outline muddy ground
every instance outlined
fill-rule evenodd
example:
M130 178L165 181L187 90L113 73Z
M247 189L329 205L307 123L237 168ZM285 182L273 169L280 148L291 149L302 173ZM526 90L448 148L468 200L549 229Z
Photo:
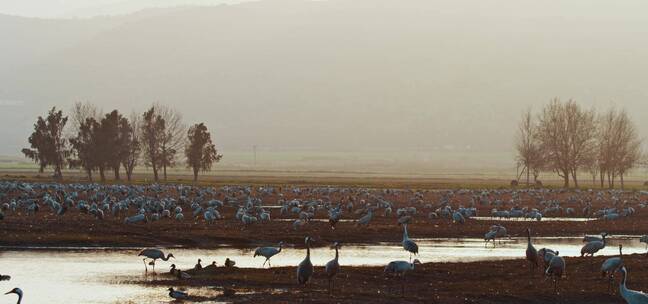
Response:
M297 286L296 277L296 267L281 267L269 269L209 268L199 271L189 270L190 279L178 279L168 274L146 277L119 277L121 283L158 286L162 291L169 287L182 288L191 293L201 287L209 287L211 291L202 293L203 297L194 300L213 299L236 303L252 302L263 303L295 303L299 302L318 303L579 303L625 303L618 293L619 275L612 291L608 293L607 280L602 277L599 268L605 257L583 258L568 258L566 260L566 275L559 281L558 294L554 293L551 279L547 281L539 269L531 274L527 260L512 260L463 263L427 263L419 266L405 276L405 294L401 294L402 282L401 278L385 276L382 267L342 267L341 272L337 278L332 296L328 292L328 282L322 267L316 267L313 281L306 287ZM648 258L644 255L625 255L623 259L629 271L628 287L632 289L645 289L648 284ZM224 289L235 290L235 295L227 296L222 294Z

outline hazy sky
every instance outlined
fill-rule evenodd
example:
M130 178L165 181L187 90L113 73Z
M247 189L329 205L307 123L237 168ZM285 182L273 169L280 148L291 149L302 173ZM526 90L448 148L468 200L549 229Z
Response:
M561 1L513 0L329 0L325 1L267 0L224 6L163 9L119 17L72 20L46 20L0 16L0 37L16 37L0 40L0 155L15 155L25 146L35 118L54 106L68 110L75 101L91 101L106 111L117 108L125 113L140 112L155 101L181 109L187 123L206 122L222 150L247 149L254 145L290 150L300 148L349 151L378 149L465 150L505 154L513 152L513 140L520 113L531 106L536 112L553 97L573 98L585 106L603 110L614 104L629 111L644 139L648 134L648 38L648 1L571 0ZM222 0L0 0L0 13L28 16L61 17L130 13L152 7L226 3Z
M90 17L100 15L110 15L131 13L142 9L158 7L167 7L183 5L216 5L226 3L232 3L243 2L247 0L0 0L0 13L5 14L30 17L55 18L64 17Z

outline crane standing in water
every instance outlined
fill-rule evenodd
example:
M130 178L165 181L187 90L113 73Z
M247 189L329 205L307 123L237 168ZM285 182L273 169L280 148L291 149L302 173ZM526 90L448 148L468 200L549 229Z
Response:
M165 256L162 250L151 248L146 248L148 249L144 249L137 255L140 256L144 256L143 260L145 267L145 271L147 272L148 270L146 265L146 259L150 259L152 260L149 265L153 265L153 272L155 272L155 262L158 258L164 261L168 261L171 258L176 258L170 252L165 258Z

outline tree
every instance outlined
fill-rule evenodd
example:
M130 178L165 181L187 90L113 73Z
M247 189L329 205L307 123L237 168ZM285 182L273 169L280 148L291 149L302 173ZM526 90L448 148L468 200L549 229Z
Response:
M595 132L595 118L593 110L583 110L578 104L571 100L564 103L555 98L545 107L539 117L538 130L538 138L542 152L547 160L547 166L563 178L565 187L569 187L571 175L575 187L578 187L577 173L579 169L589 167L594 160L595 144L594 136Z
M157 104L153 106L155 110L165 122L165 126L160 146L161 156L161 161L160 165L162 166L164 180L167 180L167 168L175 166L176 153L181 150L185 143L185 137L186 127L182 122L182 115L177 110L161 105Z
M81 125L85 123L88 118L92 118L96 120L100 119L102 115L100 110L93 104L88 102L78 102L73 105L71 110L70 121L70 133L69 131L70 137L75 137L79 133Z
M210 170L213 163L219 162L223 155L218 154L214 144L212 142L211 137L204 123L194 124L189 130L187 134L188 144L185 148L185 155L187 159L187 167L193 169L194 178L194 182L197 181L199 170L206 171Z
M641 161L641 141L634 125L627 114L624 110L618 111L615 109L610 109L600 118L597 139L598 155L598 160L601 169L601 187L603 187L604 177L607 176L608 183L608 187L614 188L616 177L620 178L622 189L624 186L624 175Z
M128 182L132 181L132 174L134 169L137 164L141 150L141 144L140 142L141 138L140 133L141 129L140 122L140 117L136 113L132 113L130 117L130 124L128 127L124 125L120 125L120 132L122 137L127 139L123 151L124 153L121 161L126 173Z
M62 111L57 111L54 106L49 112L45 119L39 116L34 126L34 131L28 139L32 149L26 148L22 150L25 156L39 163L41 172L45 167L50 165L54 167L54 174L55 178L62 178L62 169L70 152L67 148L67 142L63 135L63 131L68 120L68 117L63 115Z
M98 154L98 146L96 142L98 138L97 134L100 128L100 124L92 117L88 117L85 121L80 124L76 137L71 138L70 141L74 158L69 160L71 167L79 167L86 171L89 181L92 181L92 171L98 168L100 160L97 156Z
M529 108L523 115L522 120L520 123L516 140L517 160L518 164L522 166L523 170L519 173L518 180L522 174L526 173L526 180L527 188L530 184L530 175L533 170L535 182L537 179L537 173L542 165L542 155L537 138L536 131L537 133L536 127L533 121L531 110Z
M162 145L165 132L165 120L160 115L156 113L156 108L153 106L143 114L141 124L141 135L145 161L145 164L152 167L155 181L159 181L158 169L160 164L162 163Z
M120 180L120 170L122 162L127 156L130 142L130 124L127 118L123 117L117 110L114 110L105 116L101 122L101 136L98 140L102 148L100 152L101 157L105 166L113 170L114 174L116 180Z

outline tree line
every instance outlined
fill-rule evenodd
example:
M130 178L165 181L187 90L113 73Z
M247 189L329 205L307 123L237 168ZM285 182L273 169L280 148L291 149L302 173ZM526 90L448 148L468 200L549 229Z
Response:
M531 174L536 183L541 171L555 172L563 181L564 187L569 187L571 181L575 187L579 186L578 173L588 173L592 178L593 185L599 183L602 188L606 186L614 189L617 179L624 188L624 178L630 170L642 163L642 143L635 126L625 110L610 109L602 113L598 113L593 109L585 109L573 100L563 102L556 98L543 107L536 116L529 110L523 113L518 130L516 140L517 163L522 169L518 178L526 173L526 182L529 186Z
M95 105L88 103L76 103L73 108L69 117L55 107L50 110L45 117L39 116L34 125L34 132L27 138L31 148L22 148L22 153L39 165L39 172L43 173L45 168L53 167L55 178L62 178L62 168L79 168L85 172L89 180L93 181L93 173L98 172L101 181L106 181L106 171L113 172L115 180L120 180L123 168L128 181L132 181L132 177L135 167L141 164L152 169L155 182L159 181L162 172L163 180L167 180L167 169L175 166L180 154L184 152L186 166L193 171L194 182L197 180L199 172L211 170L212 165L220 161L222 157L218 152L204 123L197 123L188 128L183 123L181 114L172 108L160 105L153 105L142 114L132 113L127 117L115 110L103 115Z

